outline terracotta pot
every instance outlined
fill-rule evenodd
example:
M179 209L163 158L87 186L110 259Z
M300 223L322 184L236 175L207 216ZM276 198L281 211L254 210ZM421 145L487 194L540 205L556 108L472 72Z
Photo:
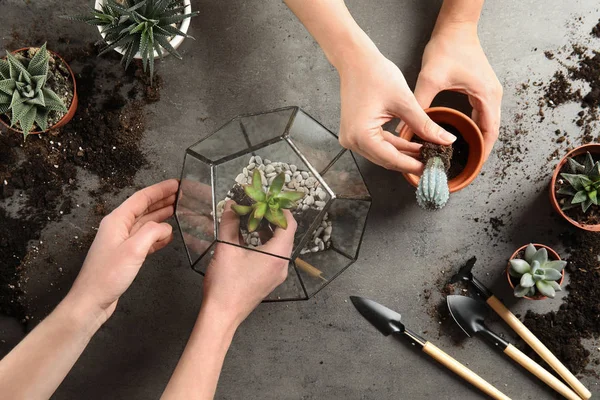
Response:
M439 124L446 124L452 126L457 129L469 146L469 152L467 164L460 174L448 182L449 189L451 193L461 190L471 183L479 173L484 163L484 147L483 136L477 125L467 116L461 112L447 107L434 107L424 110L433 121ZM399 133L400 137L409 141L413 138L414 134L405 124ZM420 177L416 175L407 173L402 174L411 185L417 187Z
M559 254L551 248L547 246L540 244L532 243L536 249L545 248L548 252L549 259L554 260L561 260ZM512 278L509 272L510 270L510 262L508 263L506 270L506 274L509 285L514 290L515 286L510 278ZM508 261L515 259L520 252L525 250L528 245L524 245L515 251ZM524 296L525 299L534 300L543 300L548 297L539 294L533 297ZM565 272L563 268L562 273L562 277L558 283L562 286L564 280Z
M564 211L561 208L554 189L561 169L567 162L567 157L574 157L589 152L592 154L600 155L600 144L590 143L576 148L570 151L564 156L556 167L553 173L550 185L550 200L553 207L556 211L558 213L567 221L578 228L589 231L600 232L600 225L590 225L582 224L566 215Z
M28 134L42 134L54 129L57 129L67 124L73 117L77 109L78 104L78 100L76 84L76 80L74 74L69 65L61 56L54 52L50 50L47 51L54 57L62 61L67 68L71 77L73 84L73 97L70 105L66 114L54 125L43 131L33 131ZM0 117L0 122L8 129L22 134L24 132L9 126L4 119ZM29 48L23 48L13 51L12 54L20 53L28 50Z

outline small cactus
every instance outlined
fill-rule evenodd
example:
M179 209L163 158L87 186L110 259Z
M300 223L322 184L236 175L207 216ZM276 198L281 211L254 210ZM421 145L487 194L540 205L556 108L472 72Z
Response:
M416 193L417 202L419 206L425 209L432 210L440 209L445 205L449 198L449 192L448 181L446 173L446 169L444 163L440 157L433 157L427 160L423 174L420 179Z

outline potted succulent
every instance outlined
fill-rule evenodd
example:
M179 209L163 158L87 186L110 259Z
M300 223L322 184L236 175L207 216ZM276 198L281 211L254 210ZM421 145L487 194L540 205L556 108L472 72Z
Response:
M45 44L38 48L32 47L20 49L8 54L5 59L0 59L0 121L10 129L23 134L25 139L31 133L41 133L64 126L71 120L75 113L77 106L77 95L75 78L68 64L58 54L48 51Z
M176 207L176 216L190 264L195 271L204 274L218 243L224 243L263 253L267 256L282 258L279 254L269 252L268 243L277 229L289 229L282 210L290 210L297 224L291 255L286 258L289 265L287 279L268 297L266 301L293 300L305 300L317 293L353 263L358 255L371 202L371 198L352 154L341 147L335 135L297 107L287 107L267 112L238 116L213 133L187 149ZM233 200L232 208L240 217L239 236L220 236L221 220L226 204Z
M429 117L448 131L457 136L457 140L450 146L440 146L425 142L421 150L421 157L426 166L422 177L407 173L403 174L409 183L417 188L417 201L420 206L429 209L439 209L445 205L451 193L461 190L472 182L480 172L484 161L484 145L482 133L474 122L466 115L456 110L444 107L433 107L425 110ZM405 140L421 142L405 124L398 135Z
M141 59L144 71L148 68L151 78L154 72L154 58L170 54L174 55L178 60L182 58L177 49L185 38L194 38L187 34L191 17L197 16L199 12L192 12L190 0L95 0L95 7L89 14L67 18L84 22L97 27L106 44L101 50L101 55L114 50L122 54L122 64L127 68L133 59Z
M554 170L550 186L550 198L554 209L566 220L578 228L590 231L600 231L600 211L598 193L600 186L600 144L588 144L579 147L567 153Z
M514 252L509 261L506 271L507 278L510 286L514 289L514 296L521 297L532 300L542 300L547 297L554 298L556 291L561 291L561 285L564 279L564 268L568 262L561 260L559 256L554 250L547 246L539 244L529 244L520 248Z

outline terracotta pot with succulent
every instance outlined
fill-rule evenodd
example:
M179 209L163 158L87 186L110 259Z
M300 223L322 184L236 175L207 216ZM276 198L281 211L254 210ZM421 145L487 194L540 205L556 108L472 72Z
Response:
M183 58L177 50L185 38L194 38L187 34L191 18L199 14L191 11L190 0L96 0L94 8L89 14L65 18L84 22L97 27L106 44L101 50L100 55L114 50L122 54L122 64L127 68L133 59L141 59L144 71L148 69L151 77L154 73L154 59L170 54L179 59Z
M444 107L433 107L425 110L431 119L459 138L450 146L442 146L424 142L421 151L421 160L426 165L422 177L407 173L403 174L409 183L417 188L417 202L422 208L435 210L443 207L449 199L449 194L463 189L473 181L481 170L484 160L484 146L482 133L474 122L467 116L459 111ZM421 142L406 125L399 132L400 137L406 140Z
M600 201L598 193L600 189L600 144L589 144L577 148L569 152L556 167L552 177L550 188L550 199L555 210L568 222L579 228L590 231L600 231Z
M47 50L45 44L39 48L24 48L7 54L6 59L0 59L0 121L11 130L24 134L24 138L33 133L37 134L66 125L73 117L77 107L77 95L75 78L68 64L57 54Z
M554 298L556 291L561 291L561 285L564 279L564 269L567 262L560 259L559 255L554 250L547 246L539 244L529 244L520 248L514 252L509 261L506 271L507 278L510 286L514 289L514 296L521 297L532 300L543 300L547 297Z

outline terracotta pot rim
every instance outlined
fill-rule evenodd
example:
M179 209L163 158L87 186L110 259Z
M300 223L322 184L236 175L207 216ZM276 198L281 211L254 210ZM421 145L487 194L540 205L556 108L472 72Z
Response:
M549 194L551 203L556 212L565 220L576 227L587 231L598 232L600 231L600 224L592 225L583 224L569 217L561 208L558 202L554 188L560 172L567 161L568 157L579 155L588 151L595 154L600 154L600 143L588 143L571 150L562 158L554 170L550 184Z
M55 57L61 60L69 72L73 85L73 97L67 112L56 124L43 131L38 130L29 132L29 135L34 134L42 134L66 125L73 117L77 108L78 104L77 88L75 76L69 64L57 53L51 50L46 50ZM0 122L8 129L17 133L23 134L23 131L14 128L9 125L0 117ZM33 46L21 48L11 52L12 54L16 54L28 50L35 47Z
M442 113L459 119L468 124L475 134L468 140L463 136L469 145L469 157L476 157L477 161L473 170L469 172L464 169L459 175L448 182L450 193L454 193L463 189L471 183L479 174L484 162L484 145L483 136L479 128L472 119L465 114L457 110L447 107L431 107L424 110L428 115L434 113ZM420 177L416 175L408 173L403 173L404 178L413 186L417 188ZM414 134L406 124L399 133L399 136L406 140L411 140Z
M560 256L556 251L548 246L541 244L536 243L532 243L536 249L544 248L548 251L549 255L553 256L555 260L561 260ZM509 285L514 290L515 286L512 282L510 272L509 274L510 266L510 262L508 262L507 265L506 271L505 271ZM526 244L517 249L512 255L508 261L515 259L518 253L524 250L529 244ZM530 300L542 300L547 299L547 296L542 295L538 295L534 297L523 296L523 298ZM561 287L564 280L565 274L564 268L561 272L562 274L560 281L558 282Z

